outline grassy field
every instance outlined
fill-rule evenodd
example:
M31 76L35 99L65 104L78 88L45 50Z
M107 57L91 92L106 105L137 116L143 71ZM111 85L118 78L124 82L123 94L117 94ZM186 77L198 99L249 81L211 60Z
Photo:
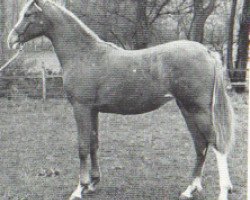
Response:
M180 194L190 182L195 155L192 142L183 119L174 101L171 101L159 110L147 114L134 116L126 116L107 114L100 114L100 160L102 179L96 193L85 198L98 200L113 199L121 200L126 199L143 200L147 199L164 200L176 200ZM77 146L77 134L71 106L65 99L53 99L45 101L21 98L11 100L1 99L0 128L0 199L27 200L56 200L67 199L78 183L78 172L79 164ZM235 148L230 157L229 164L234 189L234 193L230 196L230 200L246 200L247 168L247 113L248 109L247 96L232 95L233 103L237 117L236 138ZM204 194L194 196L198 200L205 199L214 200L219 193L218 174L214 154L210 148L208 155L204 175ZM59 174L50 176L51 169L55 170Z

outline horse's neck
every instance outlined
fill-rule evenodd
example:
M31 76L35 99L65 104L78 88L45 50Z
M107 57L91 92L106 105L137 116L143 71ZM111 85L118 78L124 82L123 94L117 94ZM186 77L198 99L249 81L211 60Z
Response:
M52 29L48 32L47 36L49 37L60 60L65 59L69 59L70 57L74 57L74 53L76 53L80 51L84 53L84 51L88 52L92 50L90 49L97 48L98 43L102 42L100 38L92 31L72 14L64 9L52 3L48 4L47 5L44 11L45 15L49 17L52 24Z

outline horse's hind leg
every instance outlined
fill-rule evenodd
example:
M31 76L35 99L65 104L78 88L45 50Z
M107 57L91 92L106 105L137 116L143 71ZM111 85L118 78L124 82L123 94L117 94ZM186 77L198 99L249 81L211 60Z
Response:
M194 144L196 152L196 162L193 173L193 180L191 183L183 193L181 194L180 199L191 199L193 196L193 194L195 191L202 192L202 175L205 161L207 150L208 145L207 147L205 140L204 139L204 144L202 141L202 144L198 144L197 142L194 142ZM200 142L203 140L199 140Z
M202 174L204 166L207 151L208 147L208 142L201 131L197 125L199 123L204 123L204 113L193 113L184 108L184 107L180 102L176 102L181 110L187 124L188 128L191 133L194 143L194 145L196 153L196 162L193 173L193 178L194 178L192 182L187 188L181 195L179 199L190 199L193 197L193 193L196 191L201 192L202 190L202 186L201 182L202 178ZM198 122L197 119L201 119Z
M216 156L218 166L220 182L220 192L218 200L227 200L228 198L228 192L230 192L231 194L233 187L230 178L228 168L227 157L227 153L221 152L217 150L215 149L217 148L213 148L214 151Z

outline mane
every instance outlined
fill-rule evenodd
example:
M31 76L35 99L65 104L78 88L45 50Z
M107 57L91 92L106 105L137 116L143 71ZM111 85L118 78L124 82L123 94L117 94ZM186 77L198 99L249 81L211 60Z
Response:
M93 38L98 42L103 43L113 48L118 49L124 49L122 48L121 48L114 44L115 43L106 42L100 39L100 37L86 25L74 14L70 11L68 10L64 7L53 2L49 0L46 1L50 3L59 9L62 13L66 15L72 19L79 25L82 30Z

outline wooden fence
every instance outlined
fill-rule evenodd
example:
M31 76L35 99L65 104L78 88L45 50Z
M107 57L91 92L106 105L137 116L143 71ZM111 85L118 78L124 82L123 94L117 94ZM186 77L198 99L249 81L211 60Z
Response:
M63 88L63 79L61 75L47 75L44 68L42 72L40 75L34 76L4 76L0 77L0 97L8 97L8 98L24 96L24 97L37 98L42 98L45 100L48 98L61 98L65 97L65 94Z

